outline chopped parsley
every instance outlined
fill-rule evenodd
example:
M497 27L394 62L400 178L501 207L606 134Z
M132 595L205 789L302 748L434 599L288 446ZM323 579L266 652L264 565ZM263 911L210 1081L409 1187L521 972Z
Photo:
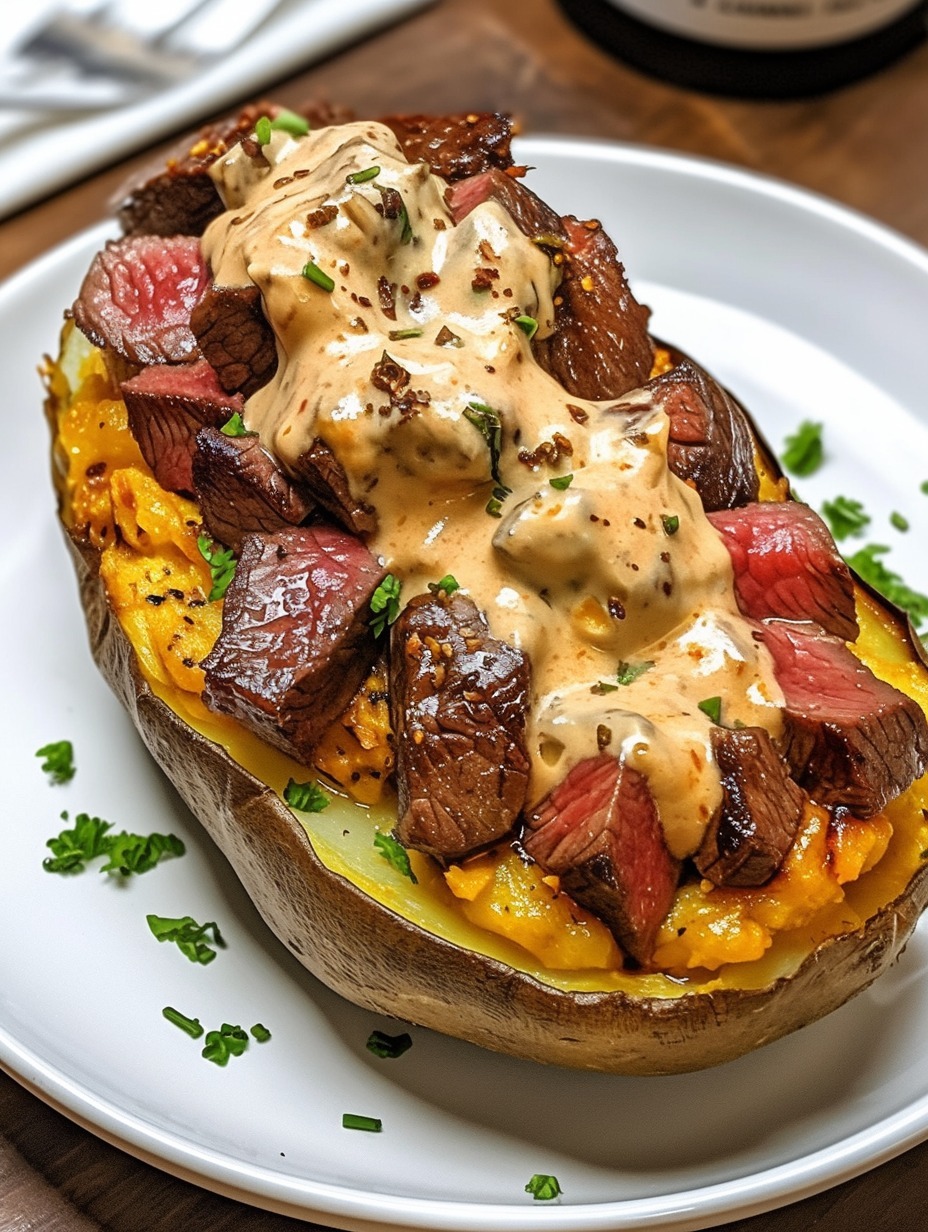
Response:
M330 797L315 781L298 782L290 777L283 793L283 798L289 806L301 812L310 812L317 813L322 811L330 804Z
M200 926L192 916L176 918L162 917L149 913L146 917L150 930L159 942L174 942L182 954L192 962L206 965L216 957L214 946L225 948L225 943L215 922L211 921Z
M343 1128L378 1133L382 1131L382 1119L360 1115L345 1113L342 1117L342 1124Z
M528 315L523 314L513 318L514 323L525 333L528 339L532 338L538 330L538 321L534 318Z
M389 864L402 875L406 877L414 884L418 884L418 880L412 869L406 848L389 833L377 833L374 838L374 846Z
M680 519L678 515L661 514L661 521L664 532L669 536L676 534L679 528L680 523Z
M44 745L36 752L35 756L44 758L41 768L44 773L48 775L51 783L61 785L71 781L76 773L73 757L73 744L67 740L62 740Z
M633 664L626 661L620 661L617 670L617 679L619 685L627 686L631 684L654 666L654 661L642 661Z
M394 574L388 573L373 593L370 602L370 609L373 615L369 625L375 636L380 636L388 626L394 623L400 613L400 604L401 582Z
M346 175L346 183L355 185L368 182L374 179L380 174L381 169L378 165L374 165L356 172Z
M248 1035L241 1026L224 1023L220 1029L207 1032L205 1038L205 1044L201 1054L204 1058L220 1066L226 1066L231 1056L241 1056L245 1051L248 1044Z
M801 423L795 433L786 437L781 458L784 467L792 473L804 477L814 474L824 462L824 450L822 438L823 424L806 420Z
M825 501L822 506L822 513L830 528L835 539L840 541L850 536L861 534L871 520L870 515L865 511L861 501L840 495L832 501Z
M209 566L211 578L211 589L207 600L211 602L223 599L235 573L236 561L232 549L219 547L205 534L201 533L198 537L197 542L200 553Z
M334 280L327 274L313 261L308 261L303 267L301 271L303 278L311 282L325 292L330 293L334 290L335 284Z
M565 491L570 485L574 477L572 473L560 476L549 479L549 483L552 488L559 491Z
M897 530L901 532L907 532L910 528L909 520L897 511L893 511L890 515L889 519L892 526Z
M698 703L698 707L714 724L719 725L721 718L721 697L717 695L703 700Z
M220 428L221 433L229 437L236 438L254 436L258 436L257 432L246 428L244 421L240 412L235 411L226 422Z
M42 862L46 871L56 873L81 873L89 860L107 857L100 871L126 876L150 871L164 858L183 855L185 849L183 843L173 835L153 834L146 836L121 832L115 835L110 834L111 823L81 812L76 818L72 828L62 830L57 837L49 839L46 844L53 854Z
M433 595L443 591L448 597L460 589L459 584L452 574L447 574L438 583L428 583L428 589Z
M556 1177L546 1174L535 1174L525 1186L525 1192L531 1194L534 1200L541 1201L550 1201L557 1198L563 1192Z
M890 550L887 545L869 544L846 558L847 562L860 578L909 615L917 627L928 617L928 596L914 590L905 583L900 575L888 569L880 558Z
M170 1006L165 1006L162 1011L163 1016L169 1021L184 1031L194 1039L200 1038L204 1034L204 1029L198 1019L187 1016Z
M410 1049L412 1045L412 1039L408 1032L393 1036L375 1029L369 1037L366 1043L367 1049L375 1055L382 1058L389 1059L397 1058Z

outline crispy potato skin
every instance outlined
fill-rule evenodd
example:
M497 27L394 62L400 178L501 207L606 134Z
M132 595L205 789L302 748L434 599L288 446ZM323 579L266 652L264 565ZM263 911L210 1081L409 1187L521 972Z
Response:
M362 1007L444 1032L493 1050L544 1063L624 1074L668 1074L710 1067L739 1056L828 1014L866 987L898 957L928 900L928 863L920 866L903 894L872 917L861 930L825 941L807 956L793 975L756 990L732 989L667 998L635 997L622 993L569 993L546 985L510 967L426 933L371 898L319 862L301 825L272 790L239 766L222 749L195 732L149 689L139 670L132 647L109 608L93 547L69 537L93 654L100 671L127 708L146 745L230 863L267 924L296 958L328 987Z

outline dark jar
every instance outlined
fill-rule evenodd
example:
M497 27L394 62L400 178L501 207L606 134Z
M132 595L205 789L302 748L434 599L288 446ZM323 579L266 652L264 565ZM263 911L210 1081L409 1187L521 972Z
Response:
M781 98L813 96L856 81L884 67L925 41L928 34L928 0L559 0L564 13L585 33L633 66L680 85L712 93L752 98Z

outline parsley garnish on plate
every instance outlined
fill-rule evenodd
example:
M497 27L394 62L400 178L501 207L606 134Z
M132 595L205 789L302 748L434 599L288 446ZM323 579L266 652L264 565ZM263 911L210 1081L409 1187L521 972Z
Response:
M69 782L74 777L76 770L73 758L73 745L68 739L47 744L37 750L35 755L44 759L41 769L46 773L53 784L60 785Z
M204 965L214 960L216 953L215 945L224 949L225 943L215 922L211 921L201 925L191 916L177 918L163 917L149 913L146 917L150 930L159 942L173 942L190 961Z
M887 545L869 544L846 558L847 563L859 576L887 599L909 615L917 627L928 617L928 596L914 590L905 583L900 575L888 569L880 558L891 550Z
M811 475L820 468L824 460L824 449L822 437L823 424L807 420L799 425L795 433L785 438L781 460L785 468L792 473L804 477Z
M48 840L46 844L53 854L42 862L47 872L62 873L77 873L82 871L88 861L101 857L108 858L100 871L126 876L150 871L164 858L183 855L185 849L183 843L173 835L152 834L145 836L123 832L114 835L110 833L111 823L82 812L76 817L72 828L63 830L54 838Z
M560 1196L563 1192L556 1177L548 1174L535 1174L525 1186L525 1192L530 1193L535 1201L550 1201Z
M872 519L859 500L839 495L834 500L823 502L822 513L830 528L835 539L839 541L853 535L860 535Z

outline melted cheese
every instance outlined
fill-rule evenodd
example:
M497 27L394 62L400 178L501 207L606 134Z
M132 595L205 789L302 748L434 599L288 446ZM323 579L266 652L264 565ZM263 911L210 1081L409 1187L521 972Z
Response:
M529 339L516 317L532 317L542 338L553 329L558 266L494 201L484 202L455 227L444 200L445 184L423 164L407 164L391 131L375 123L356 123L293 137L278 131L256 160L240 145L215 164L213 174L228 210L208 228L203 245L217 285L258 285L278 343L279 367L272 381L246 401L245 424L291 470L316 438L326 441L343 467L354 495L375 508L378 527L368 543L411 597L450 572L486 615L495 635L523 649L532 663L533 694L529 725L533 802L544 797L573 764L606 748L647 774L671 852L680 857L693 853L722 795L710 741L712 723L698 703L720 696L723 723L741 722L779 732L782 700L767 653L738 612L728 552L706 518L698 496L667 465L668 419L642 399L621 410L570 396L534 360ZM478 427L482 408L492 408L501 426L496 480L487 434ZM650 665L629 684L618 684L620 664ZM499 482L508 490L495 518L486 509ZM309 264L333 282L327 291L304 272ZM407 217L393 217L391 189L400 193ZM549 480L570 474L569 486L556 490ZM359 182L350 179L372 167L377 175ZM547 444L553 464L536 451Z

